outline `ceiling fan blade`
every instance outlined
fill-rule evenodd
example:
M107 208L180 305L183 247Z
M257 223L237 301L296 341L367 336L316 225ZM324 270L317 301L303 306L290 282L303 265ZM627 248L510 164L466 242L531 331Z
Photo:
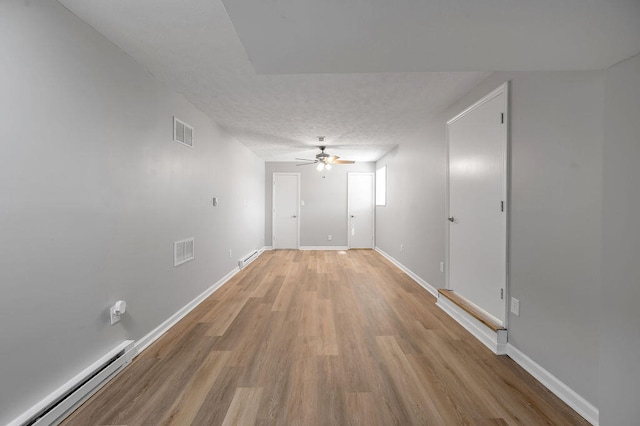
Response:
M336 160L332 162L335 164L353 164L356 162L353 160Z
M310 163L306 163L296 164L296 166L312 165L316 163L312 162L308 162Z
M297 160L302 161L317 162L319 160L310 159L298 158L294 158Z

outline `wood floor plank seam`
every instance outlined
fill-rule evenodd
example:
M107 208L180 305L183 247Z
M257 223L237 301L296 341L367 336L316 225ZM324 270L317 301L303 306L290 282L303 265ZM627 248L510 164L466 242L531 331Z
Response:
M63 422L66 426L120 425L311 425L501 425L522 424L585 425L589 424L509 358L496 356L436 306L434 297L380 254L372 250L324 251L268 250L200 304Z

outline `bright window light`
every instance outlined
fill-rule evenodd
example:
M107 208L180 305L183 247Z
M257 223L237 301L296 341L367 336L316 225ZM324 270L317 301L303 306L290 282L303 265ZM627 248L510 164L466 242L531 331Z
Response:
M376 206L386 206L386 165L376 170Z

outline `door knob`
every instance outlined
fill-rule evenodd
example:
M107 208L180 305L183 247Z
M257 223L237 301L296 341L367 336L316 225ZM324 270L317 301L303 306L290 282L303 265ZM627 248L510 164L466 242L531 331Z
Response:
M292 218L297 218L297 215L293 215Z
M449 217L448 220L453 223L455 219L454 219L453 215L452 217Z
M356 216L352 215L351 214L351 218L354 218Z

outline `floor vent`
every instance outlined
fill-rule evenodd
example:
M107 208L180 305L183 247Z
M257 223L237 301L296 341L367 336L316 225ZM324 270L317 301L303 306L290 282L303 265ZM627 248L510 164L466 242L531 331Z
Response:
M133 353L134 340L128 340L119 345L36 405L12 422L7 426L44 426L57 425L74 410L102 387L112 377L131 361Z
M258 252L259 251L255 250L240 260L238 261L238 265L241 270L258 257Z
M185 145L193 148L193 127L192 127L175 117L174 118L174 135L173 139L174 141Z

